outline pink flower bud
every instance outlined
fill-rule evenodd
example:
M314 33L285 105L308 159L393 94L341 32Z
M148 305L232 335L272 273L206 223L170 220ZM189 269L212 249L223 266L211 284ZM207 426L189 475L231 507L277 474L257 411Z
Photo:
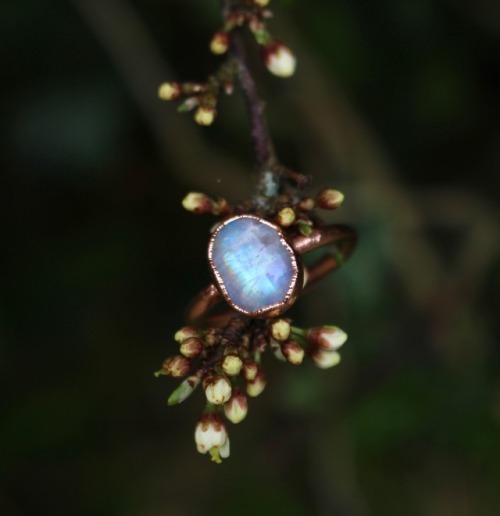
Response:
M259 370L254 380L247 382L246 390L248 395L251 397L256 397L260 395L264 389L266 385L266 376L263 370Z
M233 393L230 399L224 406L224 411L226 416L231 422L236 424L240 422L246 417L248 410L248 399L246 394L240 389L236 388Z
M203 379L203 385L206 397L209 402L218 405L225 403L230 399L232 391L231 383L225 375L217 374L212 374L208 373Z
M264 54L264 61L267 68L271 73L279 77L287 78L294 74L296 67L296 58L289 48L282 43L274 41L264 47L263 56Z
M347 334L339 328L335 326L321 326L323 327L311 328L307 333L307 338L310 343L324 350L331 351L337 350L339 348L347 341Z
M304 356L304 350L296 341L289 340L281 344L281 349L283 354L286 358L289 363L296 365L302 363Z
M202 416L196 425L195 432L195 440L198 452L205 454L209 452L215 462L220 463L222 458L227 458L230 453L230 448L228 435L224 423L219 415L211 413L207 413Z

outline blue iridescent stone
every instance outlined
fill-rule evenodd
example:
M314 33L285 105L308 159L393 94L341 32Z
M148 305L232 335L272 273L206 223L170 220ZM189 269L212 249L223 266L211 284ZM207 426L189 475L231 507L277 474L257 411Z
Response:
M297 264L294 252L283 239L280 231L276 226L256 217L248 216L239 216L227 221L214 232L209 248L209 259L219 288L228 301L241 311L252 314L258 313L285 302L291 295L297 281Z

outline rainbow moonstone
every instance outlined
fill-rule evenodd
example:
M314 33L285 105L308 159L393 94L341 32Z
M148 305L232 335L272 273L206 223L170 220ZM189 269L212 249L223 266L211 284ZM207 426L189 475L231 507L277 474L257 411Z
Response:
M263 219L249 215L241 215L228 220L215 230L209 245L209 260L218 287L225 297L236 309L254 316L270 310L290 298L297 282L297 263L294 251L285 241L279 228Z

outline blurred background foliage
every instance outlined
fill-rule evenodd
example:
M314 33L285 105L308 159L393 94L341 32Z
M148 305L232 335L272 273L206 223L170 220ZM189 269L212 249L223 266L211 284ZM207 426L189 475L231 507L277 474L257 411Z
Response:
M158 84L167 79L203 80L219 61L206 51L210 36L220 25L218 2L203 0L2 0L0 5L1 215L2 220L0 354L3 396L0 423L0 512L4 515L108 514L133 515L495 515L500 513L499 219L500 111L500 3L489 1L433 0L364 2L359 0L272 1L277 13L270 28L293 48L300 60L296 76L287 82L267 75L254 55L255 70L279 154L285 164L315 176L311 191L330 185L346 192L346 205L330 219L352 224L360 231L360 247L348 265L295 305L293 316L302 326L336 323L350 334L340 367L326 371L265 361L270 380L264 395L253 401L246 422L230 429L233 456L219 467L194 451L193 425L203 405L200 392L181 407L166 408L166 398L176 383L151 374L175 348L171 335L182 324L184 307L209 278L204 257L210 220L183 213L179 200L191 189L236 199L250 195L252 175L246 116L239 93L222 101L216 125L204 130L155 97Z

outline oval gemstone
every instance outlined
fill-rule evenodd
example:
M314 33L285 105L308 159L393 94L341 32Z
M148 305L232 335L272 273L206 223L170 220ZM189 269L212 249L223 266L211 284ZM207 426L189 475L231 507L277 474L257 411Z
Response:
M215 232L209 245L209 261L219 288L228 301L241 311L254 315L286 301L291 296L297 281L297 264L294 251L284 240L279 229L274 225L256 217L242 215L226 221Z

